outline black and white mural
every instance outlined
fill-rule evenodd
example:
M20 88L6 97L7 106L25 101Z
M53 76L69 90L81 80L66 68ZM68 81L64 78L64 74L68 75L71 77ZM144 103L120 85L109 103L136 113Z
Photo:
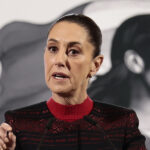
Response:
M90 17L95 20L102 30L103 38L102 53L104 56L104 62L101 68L95 77L91 79L88 90L88 94L92 99L125 107L134 109L136 112L140 121L140 130L147 138L146 143L148 148L150 149L150 1L148 0L104 0L100 0L96 1L91 1L65 11L62 15L72 13L82 13ZM8 110L33 104L41 101L48 100L51 94L48 88L46 87L44 77L44 69L43 58L44 48L46 43L47 33L54 20L53 20L46 24L35 24L28 22L11 22L0 29L0 122L4 121L4 112Z

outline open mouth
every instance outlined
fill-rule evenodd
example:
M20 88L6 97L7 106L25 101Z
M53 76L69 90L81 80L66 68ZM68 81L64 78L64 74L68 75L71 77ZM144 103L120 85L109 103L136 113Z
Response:
M63 73L56 73L56 72L51 75L56 79L65 79L70 77Z

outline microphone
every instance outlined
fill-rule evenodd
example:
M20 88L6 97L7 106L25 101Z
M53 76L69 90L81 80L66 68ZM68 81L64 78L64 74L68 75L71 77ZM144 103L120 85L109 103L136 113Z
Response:
M47 121L49 122L46 124L44 132L42 136L39 144L38 145L37 150L41 150L40 149L44 140L45 136L48 131L52 126L52 124L55 119L56 118L51 118Z
M114 145L106 134L103 128L94 120L90 117L88 116L84 116L84 120L95 126L100 129L103 135L103 136L107 138L107 140L111 146L114 150L117 150Z

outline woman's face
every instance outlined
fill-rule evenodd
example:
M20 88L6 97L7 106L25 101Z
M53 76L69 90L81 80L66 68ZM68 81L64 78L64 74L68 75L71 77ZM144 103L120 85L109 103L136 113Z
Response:
M47 45L45 51L44 57L45 69L45 78L47 86L51 89L52 93L70 93L78 91L79 92L86 91L87 86L88 82L89 76L95 74L95 63L93 57L93 49L94 49L93 45L89 42L88 37L88 35L85 29L79 25L75 23L71 23L66 21L62 21L54 25L54 26L51 30L48 36Z

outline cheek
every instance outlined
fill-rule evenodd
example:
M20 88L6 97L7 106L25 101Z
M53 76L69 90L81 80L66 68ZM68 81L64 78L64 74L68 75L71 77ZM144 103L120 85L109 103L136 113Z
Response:
M45 75L49 75L48 74L50 71L52 67L52 63L53 59L52 60L46 52L45 51L44 58L44 65L45 71Z
M72 67L72 70L77 79L82 79L80 78L85 79L90 71L90 62L88 61L83 60L85 61L79 61L73 64L74 67Z

